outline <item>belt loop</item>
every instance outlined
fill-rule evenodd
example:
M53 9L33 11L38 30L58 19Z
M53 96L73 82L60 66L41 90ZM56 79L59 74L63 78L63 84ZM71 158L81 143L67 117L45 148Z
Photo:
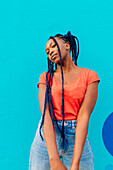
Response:
M73 126L73 122L71 120L71 129Z
M74 126L74 121L72 121L72 129Z
M72 129L75 129L75 125L76 123L73 119L72 124Z

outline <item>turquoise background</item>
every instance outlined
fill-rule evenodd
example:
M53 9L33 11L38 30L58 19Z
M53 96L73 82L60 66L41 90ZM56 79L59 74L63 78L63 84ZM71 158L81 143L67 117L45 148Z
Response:
M39 76L43 71L47 71L47 56L45 52L45 45L49 36L58 33L65 34L70 30L72 34L78 37L80 44L80 52L78 60L78 67L85 67L96 71L101 81L99 84L98 97L97 102L90 118L88 135L94 155L95 170L108 170L113 164L113 158L104 146L102 139L102 127L107 117L113 110L113 103L112 99L113 93L112 87L113 81L113 73L112 69L113 61L113 4L113 0L87 0L83 1L81 0L77 1L73 0L68 1L62 0L53 1L53 0L46 1L26 0L6 0L1 0L0 3L0 170L27 170L28 168L30 147L34 137L41 114L39 109L37 84L39 80Z

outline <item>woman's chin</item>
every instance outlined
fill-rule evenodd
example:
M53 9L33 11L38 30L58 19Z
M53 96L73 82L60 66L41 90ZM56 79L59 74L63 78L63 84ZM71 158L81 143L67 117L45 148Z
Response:
M52 61L54 63L60 65L60 60L56 58L56 59Z

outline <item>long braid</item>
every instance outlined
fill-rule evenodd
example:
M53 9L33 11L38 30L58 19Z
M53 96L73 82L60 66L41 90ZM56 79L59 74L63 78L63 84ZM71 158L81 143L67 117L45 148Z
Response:
M54 130L55 130L53 117L54 115L54 118L57 124L57 120L55 115L54 112L52 100L51 91L52 81L54 72L53 69L53 62L51 65L51 60L50 62L49 58L47 58L48 60L48 72L46 74L46 89L45 96L44 111L43 112L41 124L39 130L40 135L42 139L43 140L44 140L42 134L41 133L41 129L42 127L44 122L45 112L47 102L48 100L48 104L50 116L52 121ZM50 105L51 103L52 108L53 116L52 115ZM58 123L57 126L60 132L61 132L60 128L58 127ZM49 81L48 78L48 73L49 75ZM52 75L52 80L51 77L51 73ZM49 73L50 71L50 75ZM51 81L51 85L50 83Z
M70 46L72 51L72 59L75 63L76 66L77 64L77 60L79 53L79 41L77 37L72 35L71 36L71 32L69 30L66 35L63 36L67 38L68 38L69 42L70 42ZM77 44L76 45L76 41L78 42L77 43ZM77 45L78 44L78 47L77 49ZM75 38L76 40L75 42Z
M62 83L62 103L61 107L63 120L62 129L61 140L61 144L64 149L64 80L62 66L62 62L60 49L58 44L56 40L53 36L49 37L52 38L55 42L58 48L58 50L60 58L60 65L61 69Z
M48 102L49 110L53 124L53 128L54 127L54 123L53 118L54 116L54 118L57 124L57 121L56 117L54 113L53 103L52 102L51 89L53 81L53 77L54 73L53 68L53 64L51 61L52 65L52 68L51 66L52 69L51 68L50 73L51 75L52 73L52 77L50 74L49 82L49 87L48 98ZM53 115L53 117L52 117L50 105L51 103ZM61 132L60 127L59 129L58 123L57 126L60 132ZM51 85L50 83L51 81ZM49 58L48 59L49 61Z

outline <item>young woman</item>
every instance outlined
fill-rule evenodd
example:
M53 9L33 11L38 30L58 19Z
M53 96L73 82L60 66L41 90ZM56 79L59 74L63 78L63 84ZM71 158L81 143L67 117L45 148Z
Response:
M94 170L93 153L89 141L87 134L88 132L88 127L89 119L95 105L97 98L98 84L100 81L96 72L92 70L85 68L77 66L77 59L79 52L79 43L78 39L69 32L65 35L58 34L50 37L46 44L46 52L48 56L48 71L41 74L37 86L39 89L39 95L38 95L41 114L41 118L39 122L35 137L31 147L30 153L29 166L29 170L79 170ZM70 52L72 52L72 60L71 57Z

